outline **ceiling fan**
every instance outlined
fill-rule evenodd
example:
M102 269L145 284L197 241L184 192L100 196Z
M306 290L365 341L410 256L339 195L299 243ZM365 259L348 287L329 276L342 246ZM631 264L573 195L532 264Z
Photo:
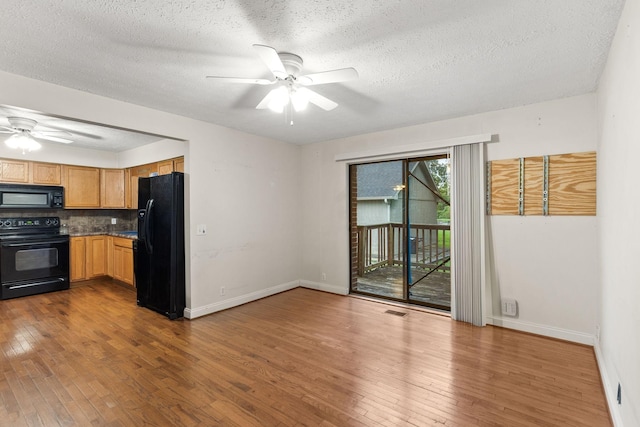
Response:
M6 126L0 125L0 133L11 133L16 134L25 133L35 138L48 140L67 144L74 142L70 139L64 138L61 136L67 136L71 138L72 134L63 130L46 130L40 126L41 130L33 130L38 125L37 121L32 119L19 117L7 117L10 126Z
M289 106L298 111L304 110L309 102L327 111L333 110L339 104L307 88L310 86L348 81L358 79L358 72L353 68L345 68L310 74L300 75L303 64L302 58L296 54L285 52L277 52L273 47L255 44L253 46L262 60L274 76L274 80L264 79L211 76L205 77L233 83L240 83L262 85L276 85L277 87L271 90L256 107L256 109L264 109L268 108L276 112L283 112L285 107Z
M38 125L37 121L32 119L20 117L7 117L10 126L0 125L0 133L14 134L4 142L11 148L17 148L26 151L39 150L41 146L34 138L46 140L68 144L74 142L70 139L62 137L69 137L73 134L63 130L44 130L47 128L42 128L38 130L33 129Z

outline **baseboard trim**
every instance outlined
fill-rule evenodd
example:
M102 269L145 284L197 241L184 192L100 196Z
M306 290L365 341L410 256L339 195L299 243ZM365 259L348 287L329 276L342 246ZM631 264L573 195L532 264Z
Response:
M193 309L194 308L185 308L184 316L189 319L193 319L227 309L241 305L263 298L283 292L296 288L300 286L300 281L296 280L247 294Z
M511 319L495 316L486 316L487 325L488 324L540 335L572 342L593 346L594 344L594 336L589 334L560 328L523 321L516 319Z
M596 340L594 344L594 350L598 367L600 374L610 414L614 427L623 427L621 416L617 402L615 391L617 387L614 387L612 383L604 362L604 358L598 341Z
M349 293L348 289L344 289L343 287L335 285L331 285L326 283L315 282L311 281L301 280L300 283L300 287L332 293L342 295L348 295Z

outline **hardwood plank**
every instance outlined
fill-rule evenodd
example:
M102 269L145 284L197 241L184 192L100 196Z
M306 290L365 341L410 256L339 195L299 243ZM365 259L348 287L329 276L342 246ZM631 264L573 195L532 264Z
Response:
M336 426L437 425L468 426L611 425L592 348L494 327L478 328L411 308L403 318L386 314L387 305L364 299L345 297L300 288L195 320L171 320L135 305L135 292L108 279L97 279L61 292L0 301L0 416L15 425L176 425L281 426L316 425Z

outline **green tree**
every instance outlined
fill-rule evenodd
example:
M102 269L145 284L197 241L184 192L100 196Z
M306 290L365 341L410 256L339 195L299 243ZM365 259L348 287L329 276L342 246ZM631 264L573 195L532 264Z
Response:
M443 159L431 160L426 162L427 168L435 184L438 191L443 199L449 201L450 199L449 167L450 158ZM437 217L439 221L446 222L450 221L450 205L439 200L437 210Z

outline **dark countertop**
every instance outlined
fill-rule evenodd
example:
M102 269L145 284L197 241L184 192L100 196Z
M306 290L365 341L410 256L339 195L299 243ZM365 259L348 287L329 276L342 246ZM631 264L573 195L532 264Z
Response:
M79 237L86 236L101 235L105 235L123 238L126 238L134 240L137 239L137 232L133 232L124 230L122 231L100 232L87 232L69 233L69 237Z

